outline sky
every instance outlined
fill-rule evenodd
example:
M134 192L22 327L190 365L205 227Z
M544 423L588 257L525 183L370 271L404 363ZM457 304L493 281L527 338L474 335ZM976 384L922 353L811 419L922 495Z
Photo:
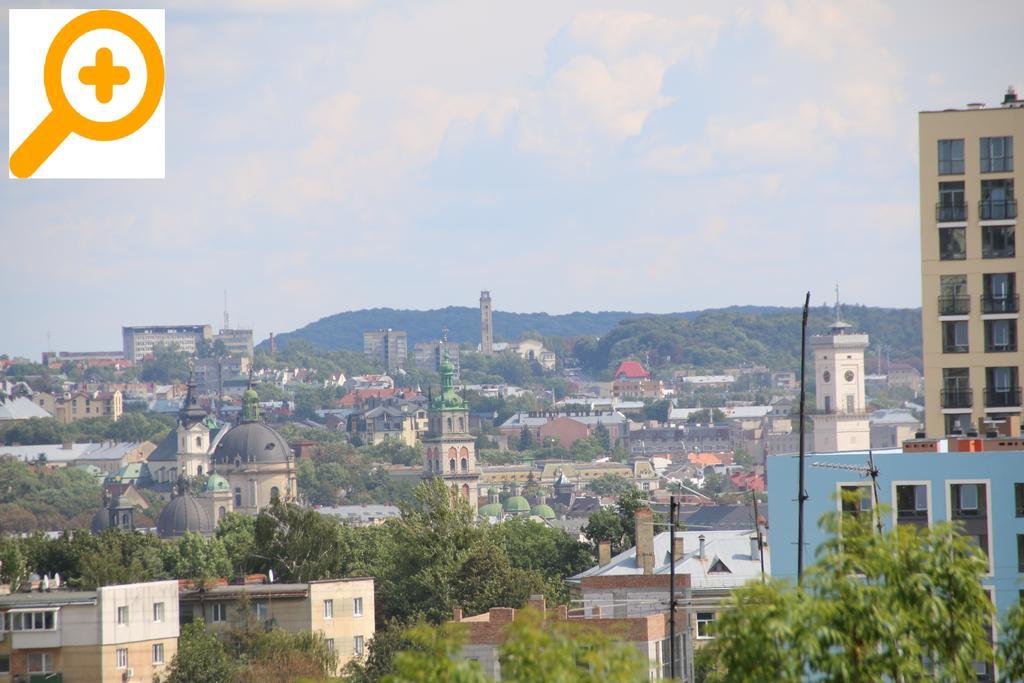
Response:
M917 112L978 102L997 104L1010 83L1024 91L1024 54L1019 41L1024 2L765 0L730 2L399 0L183 0L125 6L166 8L166 180L0 182L0 248L5 278L0 300L0 352L35 357L43 350L113 350L121 347L121 325L221 323L226 289L232 326L254 327L257 340L344 310L380 307L424 309L476 304L481 289L491 290L495 310L558 313L580 310L679 311L743 304L799 306L809 289L814 304L831 301L838 281L844 302L901 307L920 306ZM7 128L7 43L0 47L0 122ZM8 13L0 11L0 40L8 41Z

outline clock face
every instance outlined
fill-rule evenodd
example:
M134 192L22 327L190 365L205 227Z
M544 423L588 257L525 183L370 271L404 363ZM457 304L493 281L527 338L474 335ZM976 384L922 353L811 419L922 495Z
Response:
M826 369L823 374L823 381L826 383L830 382L831 376L830 372Z
M853 371L851 370L847 370L844 375L845 380L848 382L852 382L854 379L855 375Z

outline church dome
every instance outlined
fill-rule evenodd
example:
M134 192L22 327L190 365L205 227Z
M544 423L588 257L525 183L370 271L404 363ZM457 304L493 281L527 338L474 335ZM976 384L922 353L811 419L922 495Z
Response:
M499 503L490 503L483 506L479 509L479 515L483 517L501 517L503 513L502 505Z
M292 451L283 437L273 429L261 422L244 422L231 428L220 440L213 454L214 463L218 465L233 466L238 460L241 464L252 462L260 464L275 464L286 463L292 455Z
M205 486L205 491L209 492L226 491L230 491L230 483L222 476L213 472L209 477Z
M530 512L530 506L527 500L521 496L512 496L505 501L504 506L504 511L513 514L522 514Z
M549 505L541 503L533 506L531 513L540 517L546 520L552 520L556 518L554 511Z
M157 520L157 534L163 538L178 537L183 536L187 531L206 535L212 534L213 528L209 515L195 497L186 492L175 497L161 512Z

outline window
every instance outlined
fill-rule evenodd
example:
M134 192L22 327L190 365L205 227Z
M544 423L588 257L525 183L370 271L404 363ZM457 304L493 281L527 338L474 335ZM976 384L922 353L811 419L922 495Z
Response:
M1017 544L1018 566L1018 573L1024 573L1024 534L1017 534Z
M329 599L323 601L323 609L324 619L333 619L333 600Z
M982 314L1000 313L1017 313L1019 300L1015 288L1015 273L989 273L983 275Z
M164 664L164 644L159 643L152 646L152 664Z
M966 221L965 185L963 181L954 182L939 182L939 201L936 218L938 222L949 222Z
M363 616L363 597L356 597L353 601L353 617L359 617Z
M0 674L10 674L10 655L0 655Z
M940 252L939 256L940 260L962 260L966 258L965 228L960 227L954 228L939 228L939 248Z
M234 507L242 507L242 501L241 488L237 486L234 491Z
M128 652L127 648L118 648L116 651L116 664L117 668L126 668L128 665Z
M325 640L326 648L327 646L328 651L333 652L335 649L335 642L333 638L330 638Z
M163 602L158 602L153 604L153 622L161 622L164 620L165 608Z
M1015 503L1016 517L1024 517L1024 483L1014 483Z
M980 152L981 172L1008 172L1013 170L1013 137L1008 136L1004 137L983 137L980 141Z
M123 626L128 624L129 617L128 606L119 606L117 609L117 625Z
M273 486L270 491L270 497L272 501L280 499L279 487Z
M968 352L968 321L963 320L951 321L942 321L943 341L943 347L942 349L944 353L964 353Z
M964 139L938 140L938 175L964 174Z
M450 472L456 472L456 462L454 458L453 458L449 460L449 466Z
M1001 319L984 321L985 337L985 352L1005 352L1017 350L1017 321L1012 319Z
M468 463L467 458L462 458L460 463L461 469L464 472L468 470Z
M44 653L29 653L27 660L28 673L47 673L53 671L53 657L51 653L42 652Z
M968 293L966 275L961 274L957 275L940 275L940 288L939 315L967 315L970 311L970 299Z
M867 512L871 510L871 490L870 486L860 485L845 485L840 487L841 501L841 508L843 512L856 514L860 512Z
M1016 202L1014 198L1014 184L1012 179L999 179L995 180L981 180L981 200L979 204L980 219L989 220L1012 219L1016 217Z
M1015 234L1013 226L982 226L982 258L1006 258L1015 256Z
M986 367L986 407L1015 407L1020 405L1020 391L1017 379L1018 375L1018 369L1015 365L1010 367Z
M356 656L362 656L364 652L364 636L358 635L354 637L354 651Z
M714 637L711 633L711 628L715 618L715 614L712 612L697 612L697 639L709 639Z
M898 517L919 518L927 518L928 511L927 496L927 487L924 485L896 485L897 513Z
M952 484L951 493L954 517L986 517L986 506L985 485L976 483L967 483L963 484Z
M55 611L37 611L35 612L20 612L9 614L8 618L10 621L9 627L13 631L55 630Z
M215 623L227 621L227 603L214 603L212 606L212 617L211 621Z
M263 601L258 601L253 603L253 609L254 615L257 620L266 620L268 617L268 603Z

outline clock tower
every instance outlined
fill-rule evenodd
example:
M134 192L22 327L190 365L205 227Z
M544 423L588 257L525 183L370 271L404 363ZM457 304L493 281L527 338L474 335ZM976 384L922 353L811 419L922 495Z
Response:
M816 409L812 415L814 452L823 453L845 451L868 450L870 446L870 425L865 403L864 353L869 343L868 335L851 332L851 325L840 320L837 300L835 321L825 334L812 335L810 341L814 358Z

